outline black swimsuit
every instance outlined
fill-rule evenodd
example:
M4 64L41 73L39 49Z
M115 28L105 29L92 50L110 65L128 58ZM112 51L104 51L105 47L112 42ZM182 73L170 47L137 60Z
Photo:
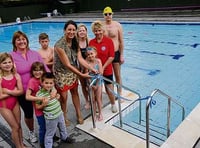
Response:
M119 63L120 61L120 54L119 50L115 52L115 56L113 62L114 63Z
M84 48L80 48L81 53L83 58L86 59L87 55L86 57L86 52L88 45L87 40L86 42L86 47Z
M81 54L84 59L86 59L86 49L88 48L80 48Z

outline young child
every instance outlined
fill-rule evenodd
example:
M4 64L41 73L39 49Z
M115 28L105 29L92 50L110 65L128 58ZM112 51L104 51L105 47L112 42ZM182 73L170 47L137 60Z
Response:
M53 57L54 49L50 47L49 48L49 43L50 41L48 35L45 33L41 33L39 36L39 42L41 46L41 47L38 51L38 52L41 56L43 59L45 63L52 72L53 61Z
M103 120L102 111L102 85L100 80L97 80L92 86L93 93L92 94L94 110L94 116L96 121L96 117L97 117L98 121L102 121ZM87 47L86 53L87 57L86 59L89 65L97 70L98 70L99 74L103 74L103 70L101 60L97 58L96 57L97 53L95 48L93 47ZM89 71L90 75L93 76L94 76L93 79L92 77L90 81L91 83L94 79L95 78L95 75ZM96 106L98 107L98 116L96 116Z
M12 58L10 54L6 53L1 53L0 56L0 113L5 120L6 120L9 125L11 129L11 133L12 139L16 147L17 148L25 148L25 146L23 143L23 139L21 125L21 116L20 107L16 96L23 94L23 88L21 78L19 74L16 71L14 67L14 63Z
M41 101L37 101L36 104L36 108L39 109L43 109L43 111L46 123L45 145L45 148L51 148L53 145L53 137L56 132L57 126L58 126L60 134L60 137L63 142L69 143L73 143L74 141L74 139L70 138L67 133L66 129L65 122L63 114L60 103L58 100L60 97L60 95L58 93L55 98L50 95L53 90L54 93L55 89L55 81L54 83L55 78L53 74L48 72L43 74L41 81L42 88L37 92L36 96L39 97L43 97L48 98Z
M44 148L44 138L46 129L45 126L45 121L43 113L43 110L39 109L38 110L35 106L35 101L41 101L46 98L42 97L36 97L36 93L38 92L41 87L41 81L40 81L42 76L46 71L45 72L45 67L43 63L39 62L34 62L31 67L31 72L30 70L31 75L31 79L29 81L26 92L26 99L33 102L33 106L38 123L39 127L39 140L41 148Z

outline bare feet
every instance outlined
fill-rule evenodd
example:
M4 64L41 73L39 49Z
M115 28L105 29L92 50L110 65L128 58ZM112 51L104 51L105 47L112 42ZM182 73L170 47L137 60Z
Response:
M65 124L66 126L70 126L70 121L67 119L65 119Z
M78 117L78 118L77 120L78 124L83 124L84 122L84 121L82 117Z
M102 114L99 114L98 119L98 121L102 121L103 119L103 118Z

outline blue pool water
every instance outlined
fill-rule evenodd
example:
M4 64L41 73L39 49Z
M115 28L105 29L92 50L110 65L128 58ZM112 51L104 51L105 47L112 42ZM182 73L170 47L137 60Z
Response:
M125 51L124 49L125 62L122 67L122 77L124 85L140 93L142 97L148 96L156 88L160 89L181 103L186 108L186 116L196 105L200 99L200 83L199 79L200 73L200 25L176 24L145 24L123 23ZM39 48L38 37L39 33L46 32L50 38L50 45L53 46L56 41L63 35L63 29L64 23L38 23L27 23L0 27L0 52L12 50L11 40L14 31L21 30L28 35L31 49L37 50ZM91 31L90 23L84 23L87 25L89 32L89 37L93 39L93 34Z

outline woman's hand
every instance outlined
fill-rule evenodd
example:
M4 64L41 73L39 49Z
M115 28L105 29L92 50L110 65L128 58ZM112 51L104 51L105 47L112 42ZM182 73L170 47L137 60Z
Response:
M81 77L86 78L91 78L93 76L90 76L88 72L86 73L81 73Z

